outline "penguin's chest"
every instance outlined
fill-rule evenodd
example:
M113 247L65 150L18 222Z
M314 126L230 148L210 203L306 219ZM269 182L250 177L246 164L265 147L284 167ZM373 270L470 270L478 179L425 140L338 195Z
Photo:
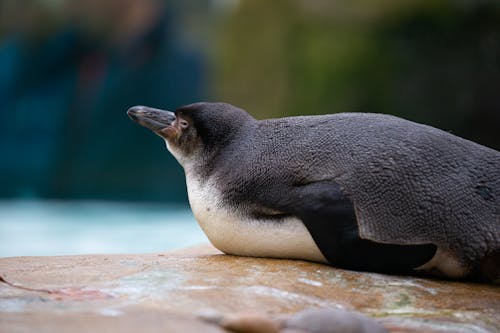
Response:
M236 202L229 205L222 200L222 194L212 182L200 182L187 176L187 185L189 200L194 216L212 244L224 253L244 256L301 259L322 262L327 262L319 250L308 231L300 220L294 217L288 217L281 219L251 217L244 213L244 209Z

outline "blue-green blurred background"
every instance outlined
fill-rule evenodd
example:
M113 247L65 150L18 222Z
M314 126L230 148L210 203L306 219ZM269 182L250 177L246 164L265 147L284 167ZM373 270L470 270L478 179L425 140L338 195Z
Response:
M500 2L483 0L420 1L376 0L195 0L191 1L143 0L0 0L0 200L0 255L114 251L102 246L44 252L49 243L60 241L62 247L78 241L64 241L69 235L82 234L92 222L102 227L91 236L95 237L107 230L129 230L137 224L151 230L151 209L162 212L167 220L177 213L184 214L183 225L196 225L188 211L183 172L159 138L130 121L125 114L128 107L139 104L169 109L200 100L225 101L244 108L258 118L353 111L389 113L435 126L496 149L500 149ZM66 234L49 230L35 241L24 236L34 232L33 225L46 226L54 223L72 223ZM147 247L150 235L144 235L136 248L125 242L116 251L154 251L160 249ZM197 233L198 229L182 229L162 233L160 238L175 238L172 233ZM38 248L26 252L27 245L37 243ZM123 217L124 206L128 216L136 216L130 220ZM204 239L200 232L195 241Z

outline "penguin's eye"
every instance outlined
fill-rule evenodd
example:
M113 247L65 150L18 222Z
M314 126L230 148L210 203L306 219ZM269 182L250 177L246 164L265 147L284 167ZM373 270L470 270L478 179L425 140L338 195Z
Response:
M182 118L179 122L180 127L184 129L188 127L189 125L189 124L186 120L182 120Z

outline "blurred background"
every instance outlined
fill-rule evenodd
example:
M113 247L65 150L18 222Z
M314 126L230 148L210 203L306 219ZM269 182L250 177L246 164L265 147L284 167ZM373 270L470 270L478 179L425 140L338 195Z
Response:
M500 3L496 0L403 1L393 0L195 0L191 1L171 0L0 0L0 256L111 252L149 252L194 244L206 240L189 212L182 169L166 150L161 139L130 121L124 112L131 106L141 104L167 109L202 100L229 102L245 109L258 118L356 111L394 114L415 121L432 125L495 149L500 149Z

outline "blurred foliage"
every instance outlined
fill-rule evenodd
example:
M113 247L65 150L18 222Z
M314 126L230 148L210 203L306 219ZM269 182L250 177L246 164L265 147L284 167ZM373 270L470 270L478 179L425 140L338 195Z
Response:
M216 94L250 111L259 117L329 113L351 111L390 113L438 127L494 148L500 149L500 3L496 1L369 1L327 1L243 0L237 11L226 20L216 56Z

